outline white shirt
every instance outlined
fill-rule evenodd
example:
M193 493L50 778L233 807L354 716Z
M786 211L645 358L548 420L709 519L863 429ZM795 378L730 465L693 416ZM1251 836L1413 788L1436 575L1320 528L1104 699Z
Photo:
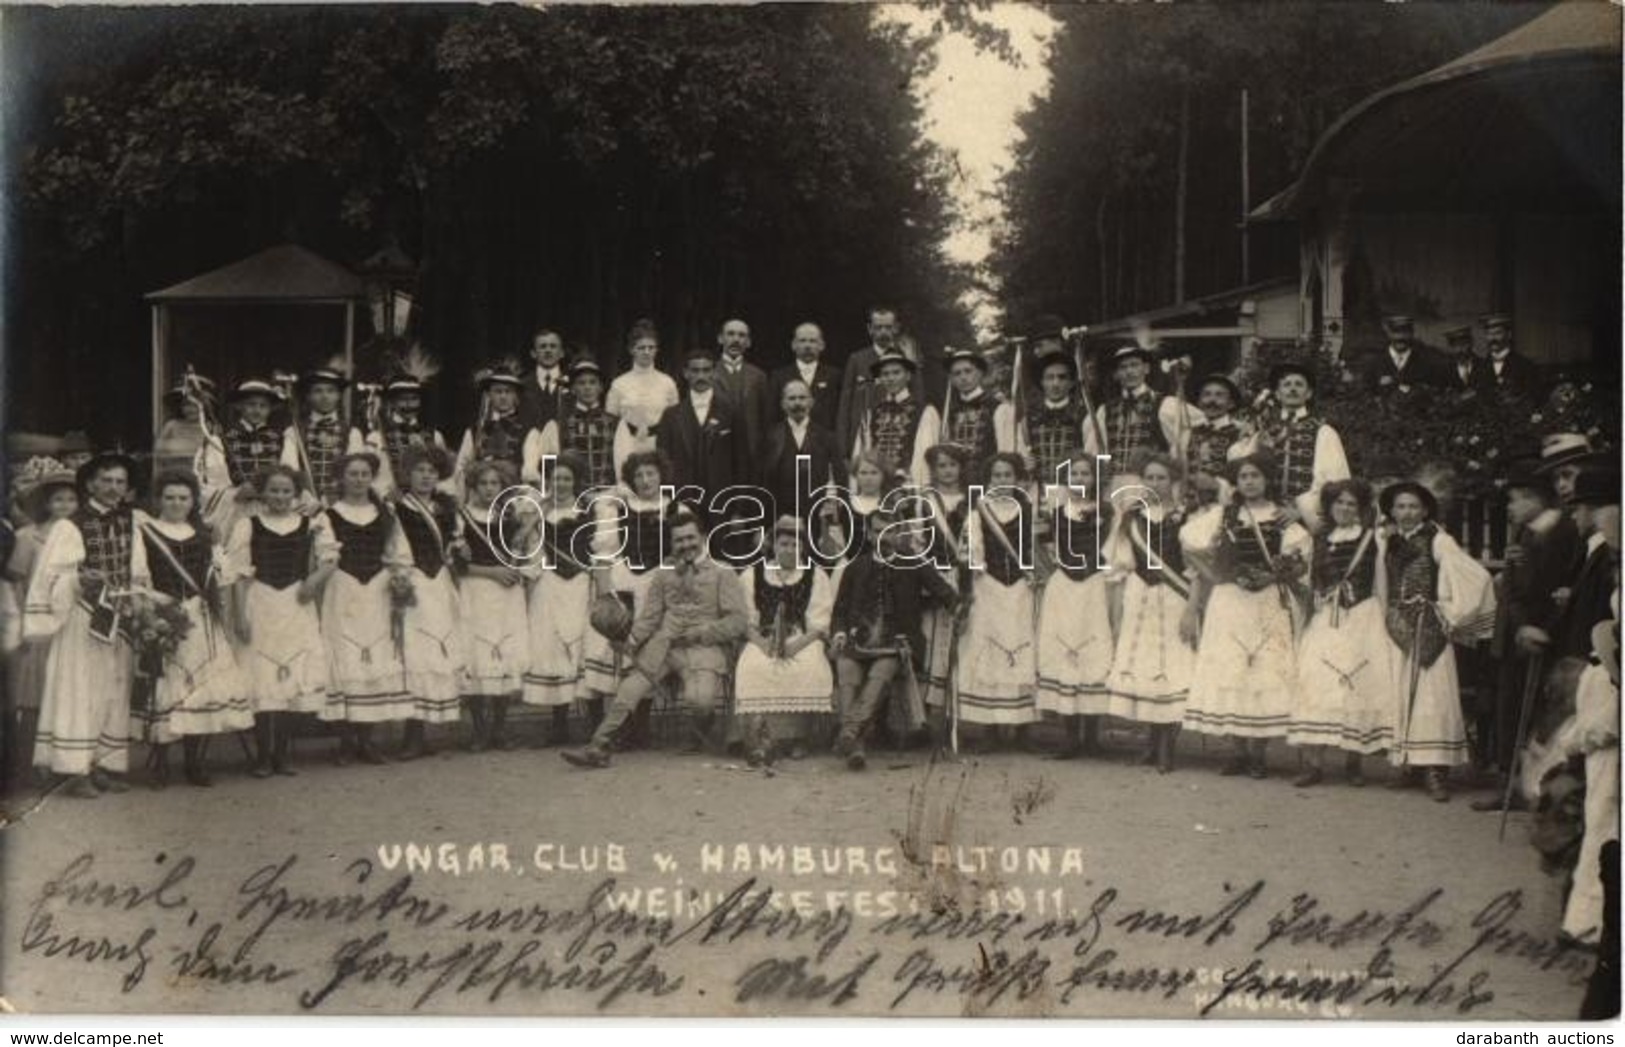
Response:
M804 446L806 437L810 424L810 419L804 420L799 423L792 419L787 418L786 421L789 427L795 446L799 450Z
M813 385L818 365L818 361L804 362L797 359L796 366L799 374L802 381L811 389Z
M693 409L701 425L706 425L714 396L714 389L702 392L698 391L690 391L690 397Z
M562 381L562 369L556 366L552 368L544 368L538 365L535 371L537 383L543 392L552 393Z
M736 374L741 372L744 364L744 355L732 356L723 353L721 361L724 372L731 375Z

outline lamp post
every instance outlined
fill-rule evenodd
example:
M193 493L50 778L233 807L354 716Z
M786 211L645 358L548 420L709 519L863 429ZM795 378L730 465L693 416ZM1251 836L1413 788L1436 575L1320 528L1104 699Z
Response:
M371 323L375 338L391 341L405 336L410 326L417 272L416 264L396 243L391 242L361 263L359 269L365 283Z

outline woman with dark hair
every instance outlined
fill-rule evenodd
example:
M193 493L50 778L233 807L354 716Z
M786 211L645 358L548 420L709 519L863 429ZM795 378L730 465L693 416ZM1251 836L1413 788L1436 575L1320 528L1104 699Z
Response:
M306 489L303 475L278 463L259 474L256 495L259 513L238 519L228 542L224 580L233 585L239 654L251 687L257 749L253 777L294 774L287 762L293 715L320 713L326 705L331 667L317 610L319 596L337 564L339 551L326 515L307 516L296 511L300 496Z
M548 499L541 509L538 534L530 543L544 560L528 596L529 666L523 677L523 703L551 709L552 721L549 742L560 746L568 743L568 717L572 703L584 696L585 650L589 640L588 615L591 597L591 562L594 513L578 499L590 485L591 469L584 458L567 450L556 457L547 485Z
M931 538L930 561L946 583L957 591L968 581L963 564L965 531L969 506L964 488L971 456L957 444L941 443L925 450L925 460L931 472L931 483L923 496L929 503ZM934 716L941 714L948 701L949 675L956 617L950 606L928 602L922 625L923 638L926 648L920 655L924 668L924 702Z
M1107 582L1122 586L1117 634L1107 681L1110 715L1149 726L1149 743L1142 763L1155 764L1161 774L1173 770L1175 749L1189 691L1197 638L1200 634L1180 538L1186 519L1175 487L1183 478L1178 463L1165 454L1150 454L1131 467L1152 496L1118 509L1121 516L1108 544L1114 569Z
M1433 493L1422 484L1406 481L1387 486L1379 500L1383 515L1393 523L1383 551L1382 591L1386 631L1394 646L1389 687L1398 698L1398 716L1390 759L1402 771L1392 785L1402 787L1415 784L1416 771L1424 771L1427 791L1435 802L1449 801L1446 779L1449 768L1469 761L1452 640L1455 635L1481 638L1493 625L1494 599L1490 574L1435 523L1439 506Z
M374 724L409 719L419 714L412 693L407 689L403 653L406 640L404 616L415 594L409 571L413 561L394 512L372 491L380 463L376 455L367 452L346 454L334 464L341 492L325 513L339 548L337 568L326 585L322 598L321 625L331 661L331 683L322 719L348 724L348 736L339 753L339 763L347 763L351 752L365 763L378 764L386 761L371 737Z
M1328 482L1320 491L1320 528L1314 539L1311 573L1313 612L1299 645L1297 686L1288 742L1304 748L1307 766L1293 784L1305 788L1323 781L1326 750L1344 750L1346 779L1351 786L1363 785L1362 757L1388 749L1393 742L1390 646L1384 632L1381 601L1376 598L1376 584L1382 549L1374 525L1375 512L1370 487L1360 480Z
M186 779L196 787L213 784L206 773L204 743L208 735L248 729L255 725L250 700L251 686L237 664L223 624L217 550L200 516L201 500L197 481L188 473L165 472L154 483L158 517L137 516L136 525L141 534L151 575L154 603L179 605L190 623L173 652L158 660L143 656L140 668L146 675L149 699L140 715L146 738L156 746L154 785L162 788L168 781L167 746L178 738L183 742Z
M660 349L658 334L652 320L640 319L632 325L625 343L631 363L630 368L614 379L606 395L605 410L623 421L631 434L633 450L652 451L654 444L653 428L666 409L680 403L679 389L671 376L655 368Z
M1192 603L1205 608L1184 723L1193 731L1230 737L1236 748L1221 774L1267 777L1265 752L1268 739L1287 734L1297 676L1295 652L1299 595L1312 547L1310 535L1274 500L1273 463L1255 454L1232 462L1233 496L1229 502L1203 512L1188 522L1179 535L1186 554L1203 572ZM1192 622L1182 628L1189 638Z
M1027 725L1036 721L1036 642L1031 565L1034 553L1035 510L1022 485L1026 478L1023 460L1014 453L997 453L988 462L988 492L970 513L967 528L971 603L960 645L954 686L959 722L1013 728L1024 738Z
M401 457L407 485L397 504L397 517L414 598L401 616L399 644L406 686L415 706L406 730L402 757L409 760L429 753L425 725L459 723L466 644L461 626L458 588L452 572L453 559L466 558L467 544L456 499L440 489L443 482L454 475L455 465L449 454L436 445L408 447ZM479 751L490 741L480 711L474 712L470 750Z
M514 747L505 732L508 710L523 686L523 674L530 661L525 581L531 575L528 552L534 545L531 509L524 501L499 500L502 493L517 484L518 473L507 461L475 462L466 475L468 488L460 525L469 554L459 588L461 630L467 644L462 686L463 702L471 709L478 744L504 750Z
M16 532L14 545L6 567L6 577L14 586L20 603L24 601L42 562L42 554L54 530L78 511L80 503L75 477L71 471L61 470L46 473L20 496L20 507L30 522ZM32 750L38 713L45 683L46 665L50 644L42 642L24 643L6 662L8 707L7 731L9 752L16 755L7 765L26 770Z

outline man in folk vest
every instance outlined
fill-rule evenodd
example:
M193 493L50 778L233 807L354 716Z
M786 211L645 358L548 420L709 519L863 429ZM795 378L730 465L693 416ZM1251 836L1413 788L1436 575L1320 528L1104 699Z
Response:
M1308 366L1287 362L1273 367L1268 379L1273 401L1265 407L1254 435L1233 445L1228 455L1232 460L1263 451L1270 454L1276 464L1276 496L1284 503L1296 508L1301 518L1312 526L1318 518L1319 491L1327 482L1348 479L1351 474L1342 442L1336 430L1313 412L1314 376Z
M1087 412L1076 392L1076 377L1073 361L1056 351L1042 355L1035 353L1036 385L1039 391L1036 401L1029 406L1018 436L1018 449L1028 461L1041 490L1046 485L1060 483L1058 470L1085 444L1085 430L1089 424Z
M472 462L489 459L509 462L517 472L522 468L524 446L530 430L521 417L518 410L525 380L508 365L497 364L476 374L476 382L481 394L480 416L472 426L465 430L456 461L455 475L457 489L463 489L462 479Z
M540 431L533 430L526 440L522 476L527 483L541 483L543 457L571 451L586 460L591 482L583 485L598 488L614 488L623 462L632 451L633 439L629 428L621 419L605 410L603 400L604 383L599 365L589 357L581 357L570 365L568 374L569 388L564 407L558 417L546 423Z
M983 482L987 463L995 453L1016 451L1016 427L1012 405L1002 402L985 388L988 363L978 351L960 348L948 356L950 390L945 400L945 408L938 442L957 446L964 452L966 460L965 480L971 484Z
M871 450L881 455L903 482L925 486L929 481L929 472L924 453L932 441L931 437L940 432L940 421L935 408L916 397L909 386L917 366L909 357L899 353L889 353L876 358L871 371L875 397L869 408L858 419L852 446L852 457Z
M1179 441L1182 424L1179 405L1175 398L1160 395L1148 384L1153 362L1152 352L1134 342L1119 347L1112 356L1117 395L1096 408L1096 424L1085 429L1085 449L1092 455L1111 455L1110 472L1115 478L1130 473L1136 460L1147 453L1166 453ZM1106 440L1105 448L1098 445L1101 435Z
M345 455L366 450L360 430L350 425L342 409L342 396L349 379L334 367L322 367L307 372L300 378L300 391L305 406L299 418L284 434L281 460L283 464L305 472L309 477L314 497L328 505L338 496L340 481L337 464Z
M1188 468L1191 473L1206 475L1222 482L1225 476L1229 449L1245 435L1232 413L1243 400L1239 387L1224 374L1209 374L1202 378L1197 391L1196 404L1200 416L1193 418L1188 436L1187 455Z
M386 496L406 486L401 457L408 448L434 446L445 450L445 441L439 431L425 424L422 414L424 385L422 379L412 375L398 375L387 380L382 391L383 405L377 428L367 436L367 448L379 456L381 464L374 488Z

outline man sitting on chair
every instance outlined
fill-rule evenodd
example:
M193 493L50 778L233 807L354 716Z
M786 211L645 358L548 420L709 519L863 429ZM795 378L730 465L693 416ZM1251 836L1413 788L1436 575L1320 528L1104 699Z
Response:
M608 767L611 739L655 687L675 675L681 679L683 703L691 715L695 751L703 751L708 741L735 644L746 638L748 617L742 585L734 572L704 557L705 534L696 515L683 509L672 518L670 537L674 568L657 570L624 646L635 670L622 681L605 715L585 749L560 753L570 764L588 769Z

